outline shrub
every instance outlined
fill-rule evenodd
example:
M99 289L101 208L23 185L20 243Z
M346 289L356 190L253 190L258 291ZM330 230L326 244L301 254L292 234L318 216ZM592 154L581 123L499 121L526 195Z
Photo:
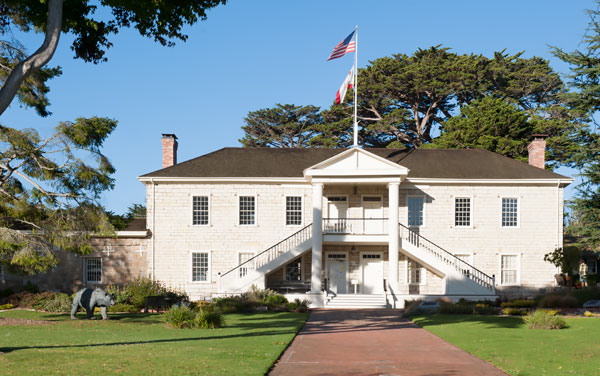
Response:
M279 295L278 293L273 290L269 289L260 289L253 285L247 291L239 296L244 300L260 303L264 302L268 297L272 296Z
M164 319L166 323L170 326L174 328L192 328L196 326L196 313L188 307L173 307L164 313Z
M24 291L27 292L34 294L36 294L40 292L39 287L35 284L30 281L27 281L24 287Z
M264 303L270 310L286 310L287 308L288 300L282 295L276 294L278 295L272 295L265 298Z
M196 315L195 323L196 327L207 329L213 329L223 327L225 323L223 315L219 312L213 309L208 308L209 306L200 310Z
M148 278L142 277L136 278L121 287L114 285L107 286L106 291L112 295L116 304L129 304L134 306L139 309L145 308L146 299L150 296L164 296L170 298L174 301L185 301L189 300L187 294L162 285L159 281L154 281Z
M12 309L15 307L11 304L2 304L4 305L0 305L0 310L5 310Z
M444 314L472 314L473 312L473 305L463 304L442 303L440 306L439 313Z
M529 313L524 319L525 323L526 323L528 328L533 329L544 329L548 330L553 329L561 329L567 326L565 321L562 317L549 315L546 311L542 310L537 310Z
M213 304L220 312L225 313L237 313L246 311L249 309L249 305L245 303L240 297L226 297L222 298L218 298L214 300Z
M62 293L54 293L51 295L49 294L39 300L33 307L36 309L54 313L70 312L72 305L72 300L69 295Z
M544 296L539 302L538 306L542 308L571 308L580 306L577 299L571 296L567 295L562 295L550 294Z
M120 303L119 303L112 306L108 307L108 311L111 312L120 312L131 313L135 313L141 311L135 306L130 304Z
M578 306L582 306L586 301L593 300L600 300L600 287L588 287L580 289L571 291L570 295L577 300Z
M515 300L506 302L502 302L501 305L502 308L532 308L536 306L536 302L533 300L517 299L519 300Z
M559 314L560 312L560 310L552 309L540 309L541 311L545 311L548 315L555 316Z
M308 299L301 300L297 298L294 301L287 304L287 307L289 311L298 312L303 313L308 312L310 303L311 303Z
M516 308L504 308L503 307L502 312L504 315L519 316L525 315L527 314L527 310L526 309Z
M115 305L122 304L130 304L130 300L131 296L128 290L125 289L116 285L110 285L106 287L105 291L109 293L113 298L115 302Z
M496 308L492 306L485 304L477 303L479 304L474 305L472 309L472 313L474 314L487 315L492 315L497 313Z

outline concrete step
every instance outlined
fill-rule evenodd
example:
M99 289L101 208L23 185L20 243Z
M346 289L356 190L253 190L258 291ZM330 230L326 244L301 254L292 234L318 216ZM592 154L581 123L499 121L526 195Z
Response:
M358 309L375 308L377 309L386 308L386 301L384 295L351 294L339 294L337 295L331 295L327 297L325 304L326 308L353 308Z

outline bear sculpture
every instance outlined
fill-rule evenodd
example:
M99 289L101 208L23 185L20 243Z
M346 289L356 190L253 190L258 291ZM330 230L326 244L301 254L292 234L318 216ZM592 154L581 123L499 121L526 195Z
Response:
M107 313L107 307L115 304L113 297L108 293L102 289L98 288L94 289L86 288L77 292L73 300L71 314L71 319L75 320L76 319L75 315L80 307L82 307L86 310L87 318L89 319L93 319L94 310L96 306L100 307L102 318L106 321L108 318Z

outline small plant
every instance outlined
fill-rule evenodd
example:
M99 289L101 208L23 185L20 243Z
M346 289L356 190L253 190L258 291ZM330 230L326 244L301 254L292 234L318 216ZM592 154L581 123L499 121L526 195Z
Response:
M279 294L275 295L272 295L265 298L264 303L269 309L274 310L283 310L287 309L288 300L282 295L277 295Z
M559 314L560 312L560 310L552 309L541 309L539 310L545 311L548 315L555 316Z
M294 301L287 304L287 307L289 311L304 313L308 312L311 303L308 299L301 300L297 298Z
M173 307L164 313L164 319L167 324L172 327L181 329L184 328L192 328L196 326L196 313L188 307Z
M542 308L572 308L577 307L580 305L576 298L566 295L562 295L550 294L543 297L540 301L538 306Z
M501 305L502 308L532 308L536 306L536 302L533 300L517 299L519 300L515 300L506 302L502 302Z
M468 304L464 304L456 303L458 304L446 303L442 303L440 306L439 313L444 314L472 314L473 312L473 305Z
M202 309L196 315L195 323L197 327L205 329L212 329L219 328L223 327L225 323L223 315L219 312L213 309L206 307Z
M44 311L54 313L58 313L69 312L72 307L72 300L69 295L62 293L51 293L40 299L37 303L33 305L33 308Z
M141 311L135 306L130 304L118 303L114 305L109 307L108 306L108 311L111 312L135 313Z
M217 309L223 313L237 313L246 311L250 306L243 301L240 297L226 297L222 298L215 299L213 304Z
M7 310L12 309L15 307L11 304L2 304L4 305L0 305L0 310Z
M527 314L527 310L526 309L516 308L503 308L501 312L505 315L518 316L522 316Z
M525 323L526 323L528 328L533 329L544 329L548 330L565 328L567 325L565 321L562 317L549 315L547 311L541 310L537 310L529 313L524 319Z
M487 304L477 304L473 306L472 312L473 314L488 315L493 315L497 313L496 308Z
M593 317L595 316L592 312L588 311L585 311L584 314L585 317ZM0 307L1 309L1 305Z

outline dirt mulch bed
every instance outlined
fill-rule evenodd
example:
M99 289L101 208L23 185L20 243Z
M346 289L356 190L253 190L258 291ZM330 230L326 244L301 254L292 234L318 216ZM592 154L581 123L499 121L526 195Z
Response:
M52 321L38 320L22 319L12 318L8 318L0 317L0 326L19 325L31 326L48 325L52 325L57 323L58 322Z

